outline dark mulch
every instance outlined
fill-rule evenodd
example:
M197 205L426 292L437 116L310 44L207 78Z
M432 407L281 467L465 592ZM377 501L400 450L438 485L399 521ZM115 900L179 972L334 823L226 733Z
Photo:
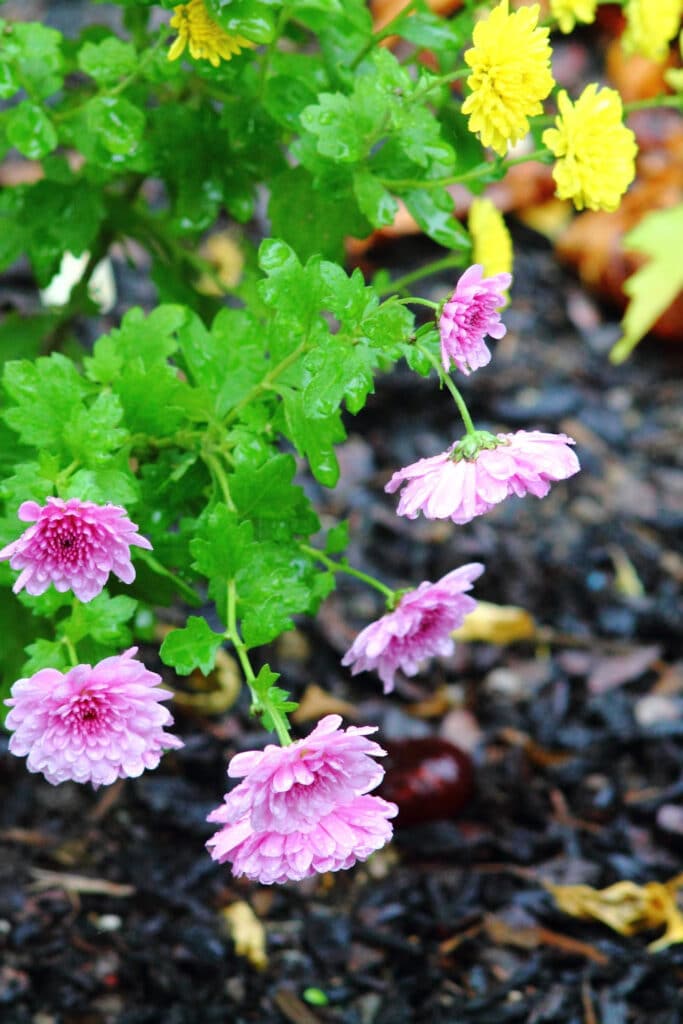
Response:
M519 238L514 301L506 315L510 330L490 367L466 381L464 389L481 426L565 430L576 438L583 471L543 500L511 500L468 526L398 519L382 487L392 469L445 448L458 431L449 397L403 369L381 381L363 414L350 422L340 489L317 497L326 515L351 519L352 561L400 586L435 578L465 561L482 560L487 568L475 591L481 599L527 607L544 629L541 641L505 647L460 644L455 654L383 699L375 676L349 677L338 661L356 630L381 610L372 593L344 580L313 625L305 623L270 654L286 685L299 697L311 681L356 706L358 721L379 723L383 741L437 735L473 748L476 790L459 814L399 829L394 847L350 872L271 890L236 881L204 852L207 812L221 801L227 760L237 750L264 744L240 701L234 714L213 720L177 715L187 747L165 759L159 771L99 793L68 784L53 789L2 748L0 898L0 1019L7 1024L207 1024L227 1022L502 1024L675 1024L683 1019L683 944L653 955L646 949L656 932L624 939L601 925L573 920L555 909L542 881L607 885L619 879L664 880L678 873L683 842L683 662L675 641L681 623L679 588L683 570L676 534L682 523L680 350L646 343L625 367L611 368L604 355L616 332L533 239ZM260 973L236 953L218 912L237 899L249 899L266 931L270 968ZM427 258L420 242L396 248L397 260ZM327 993L328 1006L308 1006L302 996L311 986ZM75 875L100 882L90 893ZM445 712L429 718L429 700ZM450 284L433 283L440 297ZM643 586L634 597L633 574Z

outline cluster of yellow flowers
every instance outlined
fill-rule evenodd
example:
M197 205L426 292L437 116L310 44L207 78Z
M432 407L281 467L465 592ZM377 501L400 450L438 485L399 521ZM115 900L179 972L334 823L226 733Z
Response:
M508 0L503 0L473 28L473 46L463 56L471 71L467 81L470 91L461 110L469 116L468 127L486 145L502 156L529 132L529 118L543 113L543 103L555 85L550 66L549 28L538 26L540 5L524 6L510 13ZM564 91L560 92L555 127L544 132L543 141L557 159L553 172L559 198L572 199L577 209L614 210L635 175L636 142L633 132L624 125L621 98L616 91L590 84L574 104ZM227 32L210 17L203 0L193 0L175 7L171 25L179 33L167 56L174 61L187 49L193 58L209 60L213 66L256 44L245 38ZM683 0L625 0L627 27L622 41L627 52L635 51L661 60L680 27ZM577 22L586 24L594 21L598 0L550 0L551 13L564 33L572 30Z
M550 0L551 13L563 33L568 33L572 31L577 23L590 24L595 20L596 10L598 0Z
M462 110L470 115L468 128L479 135L482 142L502 155L529 130L528 118L543 111L541 101L548 96L554 84L550 68L551 50L548 41L548 29L538 27L539 4L521 8L513 13L509 13L509 0L501 0L488 17L477 24L473 37L474 46L465 53L465 60L473 72L467 81L471 91ZM543 134L544 143L558 159L553 171L558 197L573 200L577 209L614 210L635 175L636 142L633 132L624 125L621 98L616 91L590 84L573 105L566 92L559 93L556 126ZM553 0L553 12L567 25L574 19L591 20L595 12L595 0Z
M663 61L667 56L670 42L679 32L683 15L683 0L627 0L624 11L626 18L626 29L622 38L623 47L627 53L638 53L655 61Z

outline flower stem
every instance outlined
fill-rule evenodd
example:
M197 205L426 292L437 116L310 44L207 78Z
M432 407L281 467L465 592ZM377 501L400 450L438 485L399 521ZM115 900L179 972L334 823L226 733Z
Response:
M374 33L352 61L350 65L350 70L355 70L365 57L376 45L384 39L393 34L395 28L398 22L411 12L416 7L418 0L409 0L409 2L389 21L379 30Z
M424 298L413 296L402 298L396 300L398 304L407 305L411 305L415 304L429 307L434 310L438 310L440 304Z
M320 550L305 544L301 544L300 547L303 552L310 555L317 560L321 562L333 573L341 572L358 579L382 593L389 602L393 602L395 595L394 590L375 578L342 562L337 562L330 558L327 554Z
M222 493L226 505L231 511L235 511L235 506L231 496L228 480L219 459L212 454L207 452L202 452L201 456Z
M237 625L236 612L237 592L235 579L230 579L227 585L227 628L224 635L231 641L241 666L252 697L252 706L259 714L267 713L270 717L279 741L282 746L290 745L292 741L290 734L289 724L286 717L281 710L275 707L265 698L256 691L255 686L256 678L248 654L248 649L242 638Z
M175 575L160 562L148 551L144 549L141 549L136 552L136 557L146 563L154 572L172 581L174 586L186 599L192 606L199 607L203 604L202 600L192 587L187 584L179 577Z
M452 396L458 409L468 434L475 435L477 432L464 400L460 392L453 382L449 374L445 372L442 366L435 355L428 349L418 342L416 346L426 357L435 368L442 384L448 389Z
M635 100L624 104L624 113L627 115L633 112L646 109L654 109L662 107L669 107L678 108L683 107L683 93L678 93L674 95L662 95L648 99Z
M464 262L462 253L458 253L437 259L417 269L394 280L381 294L381 298L403 291L407 286L419 280L445 270L461 266Z
M69 638L64 635L61 640L67 651L70 663L74 667L79 665L78 657L75 646Z

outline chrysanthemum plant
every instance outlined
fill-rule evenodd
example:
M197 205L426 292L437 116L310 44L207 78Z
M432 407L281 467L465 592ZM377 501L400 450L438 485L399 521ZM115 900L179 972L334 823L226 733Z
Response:
M591 87L575 107L563 93L552 129L553 83L548 28L538 26L539 9L470 3L448 20L419 0L378 31L363 0L193 0L181 6L121 0L120 31L91 24L74 39L40 23L0 21L0 126L4 148L34 162L37 174L0 195L2 268L26 254L40 288L52 281L66 253L88 256L66 303L25 319L12 313L0 330L3 400L0 428L0 568L4 682L11 750L54 784L69 779L100 785L156 766L165 748L177 746L159 677L136 659L130 645L152 639L156 609L173 604L193 612L161 645L161 659L180 674L212 671L218 649L228 644L238 657L255 713L281 744L234 758L229 773L244 779L211 818L223 825L210 844L213 856L266 883L352 865L388 840L395 807L368 793L382 776L367 728L340 730L337 716L326 717L305 741L292 741L289 715L295 704L270 666L253 669L251 653L293 626L295 616L314 613L345 571L386 595L387 614L362 632L343 661L355 671L376 670L389 690L398 671L414 675L425 658L452 650L451 634L475 603L466 593L484 567L465 565L435 583L407 581L399 592L347 564L345 523L324 530L301 480L308 474L333 489L340 474L334 447L345 439L344 413L357 414L382 374L401 359L450 390L464 424L445 453L396 471L386 490L403 488L398 513L467 522L512 494L541 496L579 468L568 437L536 431L493 435L476 428L452 377L485 366L491 357L484 338L501 338L511 270L509 240L499 214L486 199L475 201L470 234L454 216L449 186L464 181L475 195L519 160L557 158L558 193L588 207L614 207L632 178L635 147L616 93ZM391 225L400 201L445 254L434 264L400 279L381 271L372 282L344 268L345 239ZM97 312L89 291L93 272L114 246L152 279L159 304L146 314L134 307L92 345L78 343L83 317ZM231 285L201 252L202 240L226 219L242 229L242 279ZM440 305L410 294L414 280L452 266L454 284ZM507 153L530 132L535 141L528 156ZM418 328L413 310L426 305L434 317ZM401 39L400 59L385 43ZM456 285L455 268L472 265Z

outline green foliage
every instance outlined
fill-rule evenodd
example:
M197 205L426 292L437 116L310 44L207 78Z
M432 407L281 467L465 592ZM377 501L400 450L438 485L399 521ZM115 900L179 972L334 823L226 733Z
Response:
M375 31L367 0L205 0L208 14L221 29L254 43L230 60L195 59L189 46L178 61L168 61L169 22L176 0L115 0L122 9L119 31L92 24L73 39L39 23L0 21L0 148L41 163L35 179L0 192L0 270L26 256L38 286L48 285L68 253L88 256L84 280L74 284L66 306L24 317L12 311L0 329L0 546L16 539L23 530L15 515L22 502L55 496L123 505L154 550L135 550L136 579L125 592L118 582L85 605L51 588L38 598L10 593L17 572L0 562L0 627L7 638L2 683L49 666L65 671L75 658L92 662L154 635L151 609L181 600L200 609L208 594L226 631L216 632L197 614L165 638L160 654L177 672L210 671L221 643L235 644L244 668L251 647L272 642L302 614L313 614L335 583L330 560L320 561L309 544L322 528L310 495L339 481L336 446L345 439L347 419L362 410L381 375L404 357L416 372L428 374L439 342L433 324L416 331L415 316L392 290L387 272L370 286L359 269L346 271L346 242L391 226L402 202L431 239L464 257L471 249L467 233L455 217L447 183L464 177L473 187L504 174L504 161L487 162L451 91L475 20L472 3L452 18L439 17L421 0L384 30ZM95 314L87 280L113 247L155 283L160 304L148 314L134 307L91 332L81 330L81 317ZM251 682L255 707L270 729L296 706L276 684L278 675L265 666ZM226 274L209 264L202 243L228 218L239 241L239 258ZM326 553L342 554L348 542L348 525L325 523ZM391 34L406 41L400 61L383 42ZM428 71L419 54L427 47L436 56ZM219 295L207 295L206 279L219 283Z
M174 668L181 674L188 674L198 667L206 675L214 668L216 652L225 640L225 636L211 630L204 618L190 615L184 628L174 630L165 637L160 649L160 655L164 663Z
M628 278L624 285L624 290L631 300L622 321L623 336L616 344L609 355L613 363L623 362L638 343L670 305L683 288L683 268L680 257L680 240L683 234L683 204L673 208L650 213L632 230L624 237L625 248L642 253L649 257L648 262Z

